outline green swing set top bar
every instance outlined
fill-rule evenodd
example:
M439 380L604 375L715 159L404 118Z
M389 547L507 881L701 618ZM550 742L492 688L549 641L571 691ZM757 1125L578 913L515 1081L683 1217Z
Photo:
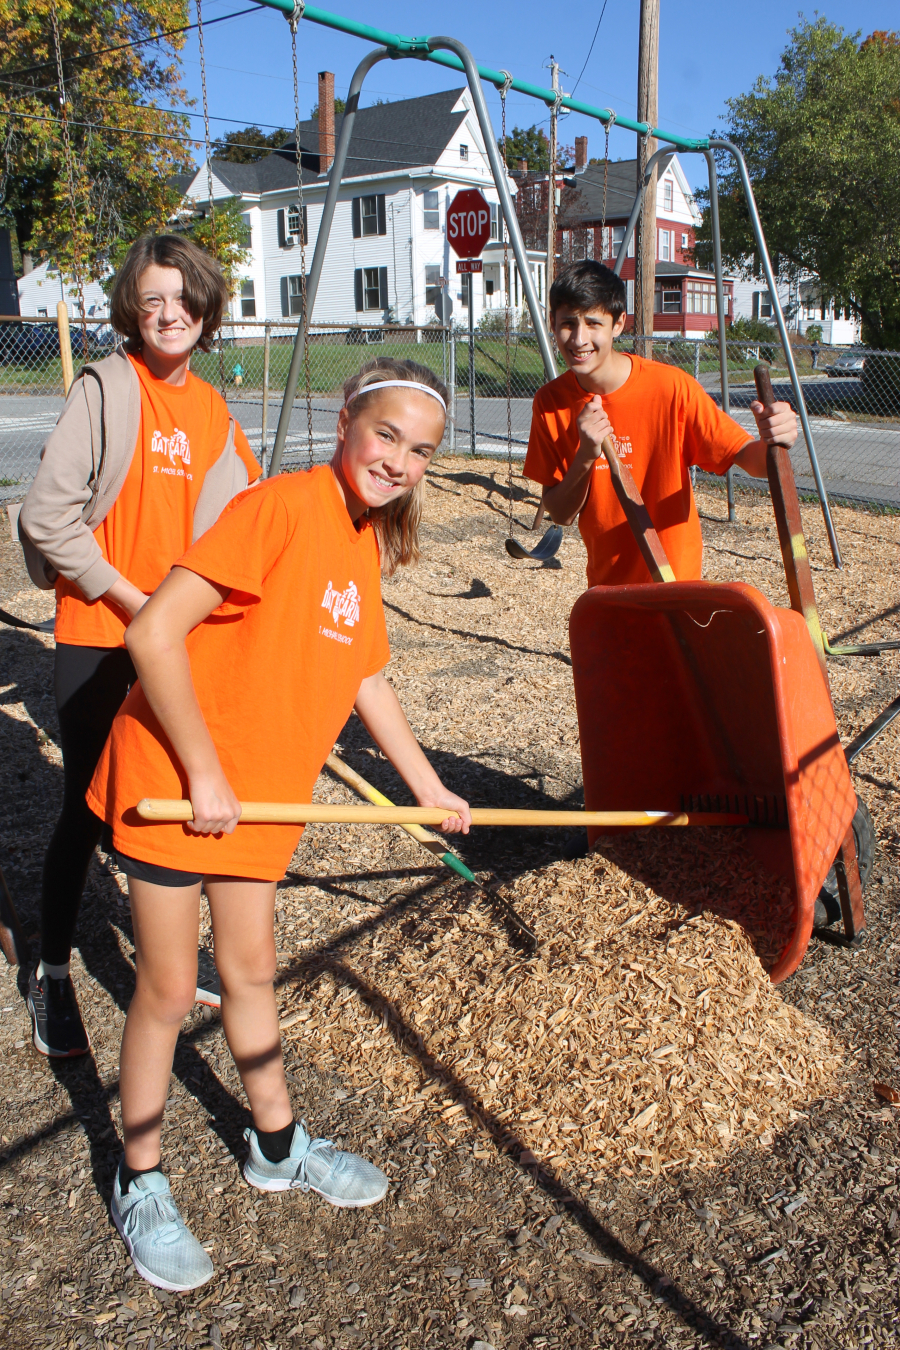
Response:
M464 73L465 68L458 56L449 52L430 50L428 36L409 37L382 30L309 5L295 4L293 0L258 0L262 5L279 10L289 17L296 12L299 18L364 39L405 56L414 56ZM560 96L559 106L597 119L606 124L613 120L616 126L644 135L651 135L684 151L702 151L709 148L709 138L690 139L648 125L566 96ZM551 107L557 102L558 94L553 90L513 78L508 87L518 92L540 100ZM505 72L479 65L477 69L480 77L500 89L508 83Z

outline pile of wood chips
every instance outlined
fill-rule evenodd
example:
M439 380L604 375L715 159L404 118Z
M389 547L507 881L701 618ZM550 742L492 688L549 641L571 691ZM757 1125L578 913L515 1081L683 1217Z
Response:
M426 1117L446 1140L456 1131L476 1129L523 1159L581 1181L612 1167L654 1175L674 1166L718 1163L732 1145L757 1142L765 1148L803 1105L835 1088L841 1053L826 1029L781 1000L744 929L731 917L667 899L612 859L617 850L640 850L655 867L682 872L700 843L713 860L712 875L728 878L750 913L762 914L773 899L773 881L744 854L733 831L657 831L608 842L583 861L546 866L519 879L508 896L543 938L537 955L517 953L495 915L473 888L448 886L423 902L393 904L341 933L328 953L310 953L282 1022L287 1040L322 1067L338 1071L361 1092L382 1092L387 1115L401 1124Z

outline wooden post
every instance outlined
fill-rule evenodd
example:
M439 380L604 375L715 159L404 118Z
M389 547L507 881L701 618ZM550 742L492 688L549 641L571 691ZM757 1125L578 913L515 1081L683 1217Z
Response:
M67 397L74 379L74 371L68 310L65 302L61 300L57 304L58 329L64 391Z
M270 362L270 324L268 319L265 324L264 335L264 349L263 372L261 443L260 453L263 476L266 476L266 456L267 444L269 388Z
M643 208L637 224L635 246L635 285L634 318L635 331L648 336L652 335L654 316L656 241L656 197L657 175L654 168L652 180L644 197ZM652 126L656 125L658 117L658 72L659 0L641 0L638 78L638 120ZM641 192L647 162L657 148L657 140L651 137L641 137L637 165L637 190ZM652 341L636 344L635 352L649 358L652 354Z
M557 220L556 213L556 174L558 110L554 103L550 115L550 134L548 192L547 274L546 280L547 296L554 279L555 269L555 253ZM551 54L551 63L552 87L556 92L559 88L559 66ZM549 300L546 309L549 324Z

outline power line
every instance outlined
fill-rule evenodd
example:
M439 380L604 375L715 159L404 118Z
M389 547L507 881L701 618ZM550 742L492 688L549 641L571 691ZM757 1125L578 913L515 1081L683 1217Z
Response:
M604 0L603 6L588 53L581 71L570 96L574 98L574 94L580 82L586 68L594 47L599 30L609 0Z

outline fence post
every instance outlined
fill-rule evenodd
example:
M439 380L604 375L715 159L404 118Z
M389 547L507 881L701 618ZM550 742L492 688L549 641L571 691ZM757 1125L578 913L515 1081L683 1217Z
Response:
M270 350L270 324L268 319L265 324L264 335L264 352L263 371L261 445L261 465L264 478L266 475L266 461L269 388Z
M449 388L451 401L450 418L449 451L453 455L456 450L457 381L456 376L456 338L455 331L451 325L448 331L449 355Z
M701 343L700 339L696 339L694 345L694 377L699 383L700 375L700 353Z
M468 277L468 373L469 395L470 437L470 452L473 458L476 454L475 399L475 361L474 338L474 302L472 273Z
M74 378L74 370L68 310L65 301L61 300L57 304L57 314L61 361L64 392L67 397Z

